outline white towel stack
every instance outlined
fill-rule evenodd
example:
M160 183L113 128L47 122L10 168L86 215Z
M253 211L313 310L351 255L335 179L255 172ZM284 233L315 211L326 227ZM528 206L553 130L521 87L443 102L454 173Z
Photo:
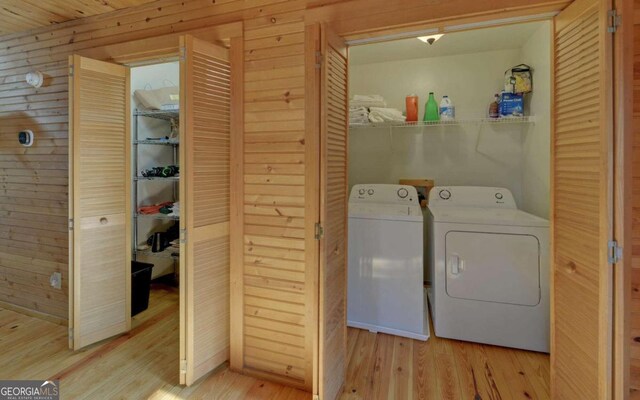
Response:
M353 125L369 124L369 107L387 107L383 97L379 95L356 95L350 100L349 123Z
M365 107L355 107L351 106L349 110L349 125L361 124L365 124L369 123L369 110Z
M388 108L383 97L379 95L354 95L350 101L349 118L349 123L352 125L372 123L395 122L405 122L405 117L401 111L393 108Z

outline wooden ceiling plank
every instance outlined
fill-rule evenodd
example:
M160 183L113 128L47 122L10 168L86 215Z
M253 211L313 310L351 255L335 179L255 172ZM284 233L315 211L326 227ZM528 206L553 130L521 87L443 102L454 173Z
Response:
M139 31L145 31L150 36L155 36L192 29L196 26L200 26L205 22L209 25L222 24L232 22L241 18L239 8L241 1L236 0L232 3L226 4L224 8L209 7L188 12L171 15L148 22L144 21L132 24L128 32L123 33L121 27L116 27L109 29L103 29L82 34L77 34L65 45L56 47L58 52L67 51L75 51L87 47L81 41L91 41L92 46L109 44L127 41L127 37L139 36ZM54 61L56 56L50 53L48 46L44 47L40 42L42 48L33 51L8 55L3 58L4 62L0 64L0 70L12 69L29 65L34 66L42 63ZM304 4L298 1L283 2L286 7L299 8ZM269 7L261 7L260 12L269 12Z
M1 0L0 5L0 17L3 22L0 29L0 35L6 35L58 23L108 13L121 9L143 5L155 0L67 0L63 1L57 0L24 1L20 0Z

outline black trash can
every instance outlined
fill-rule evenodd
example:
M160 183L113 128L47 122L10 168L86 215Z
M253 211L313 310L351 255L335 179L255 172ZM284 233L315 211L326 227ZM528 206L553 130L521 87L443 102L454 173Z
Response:
M148 308L150 291L150 286L152 271L154 264L132 261L131 266L131 316L134 316Z

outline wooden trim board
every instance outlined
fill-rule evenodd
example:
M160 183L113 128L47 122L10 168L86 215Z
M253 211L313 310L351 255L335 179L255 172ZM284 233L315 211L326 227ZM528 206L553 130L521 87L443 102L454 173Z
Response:
M231 217L230 236L230 319L231 333L230 344L230 368L235 371L242 371L243 363L244 328L243 319L243 266L244 206L244 70L243 62L244 54L244 40L242 36L231 37L230 57L231 61L232 99L231 114L231 163L230 167L231 183L231 195L230 213Z

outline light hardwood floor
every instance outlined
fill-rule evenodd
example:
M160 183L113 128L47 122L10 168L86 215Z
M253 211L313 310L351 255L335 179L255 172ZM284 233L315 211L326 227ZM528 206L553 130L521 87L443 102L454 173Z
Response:
M301 391L234 373L224 366L187 388L178 385L178 297L176 289L154 284L149 309L134 318L133 329L129 334L96 344L80 352L68 351L66 327L0 308L0 379L60 379L62 399L246 399L310 399L309 395ZM349 358L348 375L342 399L466 399L475 400L549 399L549 360L548 355L430 337L427 343L387 335L349 329Z

